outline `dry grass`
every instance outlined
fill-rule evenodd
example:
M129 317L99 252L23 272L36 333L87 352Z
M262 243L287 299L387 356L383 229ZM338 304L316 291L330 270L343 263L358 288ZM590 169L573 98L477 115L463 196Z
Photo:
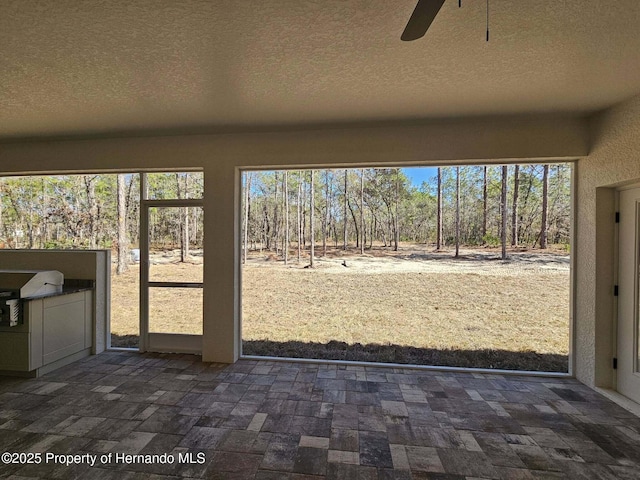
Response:
M543 255L515 251L510 262L495 261L494 251L467 251L459 260L452 260L450 255L405 249L395 254L383 249L373 255L340 257L340 252L319 261L316 269L306 269L295 263L287 266L264 255L255 255L243 268L243 353L253 354L499 368L557 371L566 371L569 340L569 280L568 257L564 255ZM113 280L112 332L126 340L138 331L137 308L137 267ZM152 304L152 317L158 330L197 334L202 326L184 318L201 315L201 310L193 312L193 293L171 292L172 298L160 298ZM185 269L201 272L202 265L179 265L169 263L156 266L157 278L184 278ZM348 267L340 265L346 258Z
M186 288L153 288L150 292L150 316L149 327L151 332L202 334L202 290ZM115 275L115 266L112 270L112 291L111 320L112 346L129 347L137 347L139 331L139 265L131 265L124 275ZM201 281L203 264L179 263L164 263L153 266L153 281Z
M138 347L139 325L139 265L131 265L126 273L119 275L115 275L115 265L112 269L111 302L111 322L112 346L123 347Z
M488 275L466 274L424 274L418 273L384 274L334 275L312 270L292 270L285 272L263 268L245 272L243 283L243 338L247 340L267 339L277 341L325 342L340 340L349 343L372 343L405 345L426 348L475 350L485 348L519 351L532 350L542 353L568 353L568 318L566 277L552 274L529 276L523 281Z

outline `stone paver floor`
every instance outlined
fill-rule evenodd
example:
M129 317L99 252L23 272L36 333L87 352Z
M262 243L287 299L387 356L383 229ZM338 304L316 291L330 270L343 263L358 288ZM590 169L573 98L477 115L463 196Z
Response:
M67 366L35 380L0 377L0 452L26 453L13 458L21 463L0 464L0 477L119 479L208 478L217 479L464 479L480 478L503 479L640 479L640 419L573 379L494 375L303 363L242 360L233 365L202 363L198 356L108 352Z

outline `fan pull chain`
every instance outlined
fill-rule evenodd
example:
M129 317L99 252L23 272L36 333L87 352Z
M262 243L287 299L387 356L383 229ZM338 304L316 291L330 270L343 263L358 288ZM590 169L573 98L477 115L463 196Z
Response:
M489 24L489 0L486 0L486 41L488 42L490 37ZM462 0L458 0L459 8L461 8L462 4Z
M489 39L489 0L486 0L486 40L488 43Z

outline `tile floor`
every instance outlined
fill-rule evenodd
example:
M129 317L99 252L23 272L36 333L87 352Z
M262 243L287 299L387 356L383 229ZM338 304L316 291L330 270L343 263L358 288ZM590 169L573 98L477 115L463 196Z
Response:
M0 477L17 478L159 479L170 478L252 479L466 479L479 478L504 479L560 478L579 479L640 479L640 419L575 380L362 367L243 360L231 366L202 363L197 356L110 352L75 363L35 380L0 377L0 452L41 454L22 457L38 463L0 465ZM53 455L79 455L69 467L61 463L68 459Z

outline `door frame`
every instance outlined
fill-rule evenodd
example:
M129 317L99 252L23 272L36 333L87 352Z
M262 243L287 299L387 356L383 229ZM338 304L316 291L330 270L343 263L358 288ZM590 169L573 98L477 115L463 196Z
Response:
M153 282L149 280L149 271L150 265L149 256L150 252L149 239L149 209L157 207L199 207L204 209L204 199L147 199L147 183L146 174L141 173L140 182L141 186L140 215L140 286L139 315L140 333L139 348L140 352L152 351L157 352L168 352L201 354L202 350L202 334L155 333L149 331L149 288L204 288L204 282Z
M640 268L637 263L640 262L640 254L637 243L640 239L640 209L637 202L634 214L636 218L635 233L634 267L633 294L634 311L633 340L633 346L632 350L636 352L632 361L631 371L631 375L635 374L640 378L640 360L638 357L638 352L640 337L638 317L640 316L640 300L638 290L640 288L638 276L640 273ZM615 296L613 316L613 333L612 337L613 343L612 347L614 354L614 358L618 364L613 371L612 386L615 391L626 396L626 394L619 391L620 379L620 364L622 360L620 356L620 321L619 317L620 311L620 296ZM620 223L616 221L614 232L614 243L615 247L614 260L614 270L615 286L619 288L629 288L625 285L621 286L620 265L620 260L622 256L621 247ZM617 217L621 217L621 192L631 190L640 189L640 183L634 183L616 189L615 204L615 209ZM625 397L637 402L638 398Z

